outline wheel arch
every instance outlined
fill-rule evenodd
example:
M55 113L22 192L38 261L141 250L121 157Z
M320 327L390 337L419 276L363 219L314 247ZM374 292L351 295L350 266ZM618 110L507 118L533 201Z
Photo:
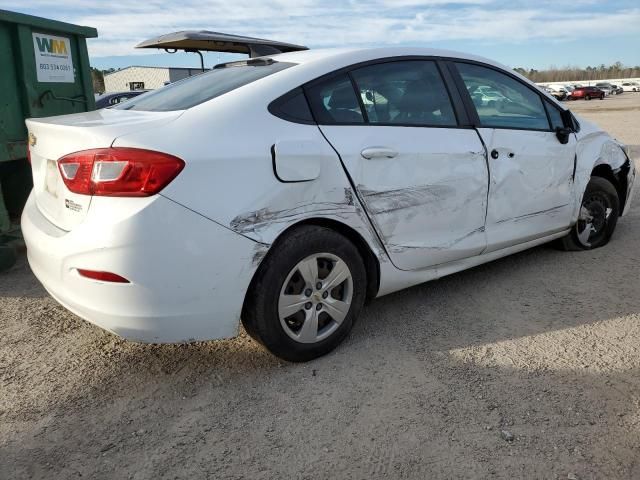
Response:
M609 164L600 164L594 167L591 173L591 177L599 177L610 181L615 188L618 194L620 209L620 216L622 213L626 204L627 190L627 175L629 168L629 163L628 161L622 166L614 171Z
M290 225L277 235L264 258L268 257L273 250L278 247L279 242L294 230L303 226L317 226L330 229L344 236L352 242L358 250L363 260L367 279L366 294L365 301L369 301L375 298L378 294L380 283L380 263L373 251L363 236L350 226L336 220L322 217L314 217L304 219ZM264 259L254 273L244 298L243 305L243 311L247 301L247 294L251 290L251 286L257 277L264 263Z

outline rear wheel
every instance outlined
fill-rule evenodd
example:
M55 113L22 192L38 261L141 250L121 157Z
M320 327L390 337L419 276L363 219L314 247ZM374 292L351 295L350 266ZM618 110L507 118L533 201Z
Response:
M578 219L576 223L569 234L561 240L561 246L566 250L588 250L598 248L608 243L615 229L620 209L618 196L615 187L606 179L599 177L592 177L587 186L582 202Z
M591 100L591 96L590 95L586 95L585 98L585 100Z
M602 94L601 93L600 100L604 100L605 96L606 95Z
M262 263L250 288L243 311L242 320L247 332L274 354L283 359L296 362L310 360L328 353L340 344L348 334L364 303L366 287L366 273L363 262L357 249L348 239L330 229L316 226L303 226L293 231L277 244Z

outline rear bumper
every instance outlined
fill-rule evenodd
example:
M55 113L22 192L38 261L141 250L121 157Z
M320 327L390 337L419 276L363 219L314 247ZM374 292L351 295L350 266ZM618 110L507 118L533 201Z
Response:
M69 232L58 229L43 216L31 195L23 211L22 224L29 263L37 278L57 301L82 318L129 340L152 343L172 343L233 337L237 334L241 310L245 294L255 269L256 249L264 246L237 234L161 196L139 199L94 198L89 212L83 223ZM78 275L77 268L116 273L130 280L130 284L118 284L93 280Z

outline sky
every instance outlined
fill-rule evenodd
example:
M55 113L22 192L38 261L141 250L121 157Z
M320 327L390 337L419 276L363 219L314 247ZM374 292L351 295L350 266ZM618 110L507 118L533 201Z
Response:
M140 65L198 67L199 59L196 54L178 53L172 55L134 49L137 43L155 36L181 30L209 30L270 39L305 45L311 48L346 46L421 46L452 49L488 57L513 67L544 69L550 67L607 65L619 61L626 65L640 65L640 0L605 1L585 0L524 1L466 0L449 1L441 0L182 0L178 2L166 0L106 0L90 1L68 0L0 0L0 8L97 28L99 37L87 41L92 66L103 69ZM206 67L235 58L225 54L207 53L205 59Z

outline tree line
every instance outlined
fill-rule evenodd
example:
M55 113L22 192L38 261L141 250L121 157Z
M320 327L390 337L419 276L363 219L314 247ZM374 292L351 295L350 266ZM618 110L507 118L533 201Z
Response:
M630 67L624 65L619 61L609 66L602 64L596 67L588 66L584 68L569 66L561 68L553 66L545 70L526 69L519 67L513 69L534 82L559 82L576 80L591 81L627 78L636 78L640 77L640 66Z

